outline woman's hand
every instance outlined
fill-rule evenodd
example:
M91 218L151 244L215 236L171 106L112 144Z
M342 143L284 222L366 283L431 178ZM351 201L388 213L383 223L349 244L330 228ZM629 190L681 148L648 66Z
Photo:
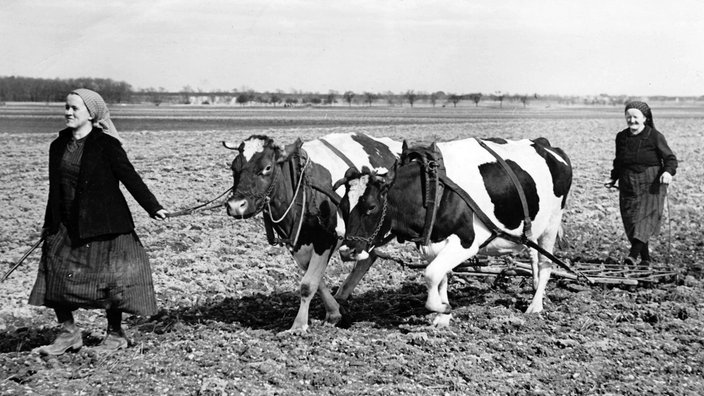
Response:
M154 219L161 220L165 220L168 216L169 211L165 209L160 209L152 216Z
M663 172L659 179L660 183L668 185L672 180L673 176L668 172L664 171L666 172Z

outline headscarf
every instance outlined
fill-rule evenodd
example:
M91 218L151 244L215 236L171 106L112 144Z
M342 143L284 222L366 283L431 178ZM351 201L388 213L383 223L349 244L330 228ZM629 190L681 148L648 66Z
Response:
M110 118L110 114L107 106L104 100L97 92L83 88L72 90L71 94L75 94L81 97L85 104L88 110L90 115L93 119L93 125L101 127L104 133L112 136L121 142L120 137L113 123Z
M647 103L640 101L631 101L626 103L624 112L632 108L639 110L646 118L645 124L649 126L654 129L653 119L651 110Z

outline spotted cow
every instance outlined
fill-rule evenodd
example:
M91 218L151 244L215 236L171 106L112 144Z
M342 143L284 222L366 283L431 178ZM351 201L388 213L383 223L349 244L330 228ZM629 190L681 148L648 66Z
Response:
M335 324L341 319L339 301L345 301L374 261L374 255L364 260L357 261L354 268L333 297L324 282L323 275L331 255L340 245L345 233L345 208L339 205L344 188L333 189L332 182L342 177L349 167L390 167L401 152L401 143L387 138L375 138L362 133L332 134L303 143L299 140L285 147L278 146L271 138L261 135L253 135L238 145L222 142L226 147L238 151L231 167L234 176L233 193L226 203L227 214L235 218L248 218L262 212L269 242L287 245L297 263L305 272L300 285L300 308L289 332L302 333L308 329L308 312L311 299L317 290L323 301L326 311L326 321Z
M416 241L421 254L429 262L424 274L428 291L426 308L438 314L433 321L436 326L449 326L451 308L447 295L447 274L459 264L477 254L500 255L524 250L519 238L525 234L525 223L530 223L529 239L551 254L559 231L567 195L571 185L572 173L570 161L562 150L551 146L547 139L539 138L534 140L468 139L434 144L429 147L408 148L405 141L400 159L389 171L364 169L360 172L351 170L337 184L346 184L346 193L343 199L351 208L347 222L347 234L344 248L356 259L364 259L369 251L395 237L400 241ZM431 150L441 153L448 182L437 190L437 209L432 228L426 236L427 245L422 237L427 223L428 174L421 160L422 154ZM551 262L531 248L531 256L535 294L526 313L536 313L543 310L543 295L552 270ZM487 147L495 152L514 173L525 194L525 206L521 201L518 190L503 166ZM461 194L447 186L451 185L464 191L479 209L475 212ZM507 237L495 237L494 226ZM477 211L483 212L485 223Z

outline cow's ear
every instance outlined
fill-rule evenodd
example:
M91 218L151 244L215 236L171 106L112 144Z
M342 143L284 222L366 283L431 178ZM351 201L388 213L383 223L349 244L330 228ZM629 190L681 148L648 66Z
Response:
M397 169L399 165L399 160L397 159L394 163L393 168L392 166L390 170L389 168L383 178L384 183L383 186L384 189L388 189L388 186L390 186L394 180L396 175Z
M402 153L406 152L408 148L408 145L406 140L404 139L402 143Z
M360 174L356 167L349 167L345 173L344 178L348 180L352 179L353 178L359 177Z
M371 174L372 172L370 168L365 165L363 166L362 167L361 174Z
M299 137L295 142L285 146L283 151L281 157L277 159L277 162L283 162L287 160L291 155L296 154L299 152L303 144L302 140Z

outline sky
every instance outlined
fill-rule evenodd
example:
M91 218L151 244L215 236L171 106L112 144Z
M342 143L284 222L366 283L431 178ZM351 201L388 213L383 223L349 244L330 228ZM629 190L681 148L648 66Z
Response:
M152 0L148 1L100 0L44 1L38 0L0 0L0 75L45 78L105 77L131 84L134 89L161 88L174 92L188 86L195 90L232 90L328 92L426 92L585 95L633 95L704 96L704 6L697 0L585 0L476 0L470 1L324 0Z

